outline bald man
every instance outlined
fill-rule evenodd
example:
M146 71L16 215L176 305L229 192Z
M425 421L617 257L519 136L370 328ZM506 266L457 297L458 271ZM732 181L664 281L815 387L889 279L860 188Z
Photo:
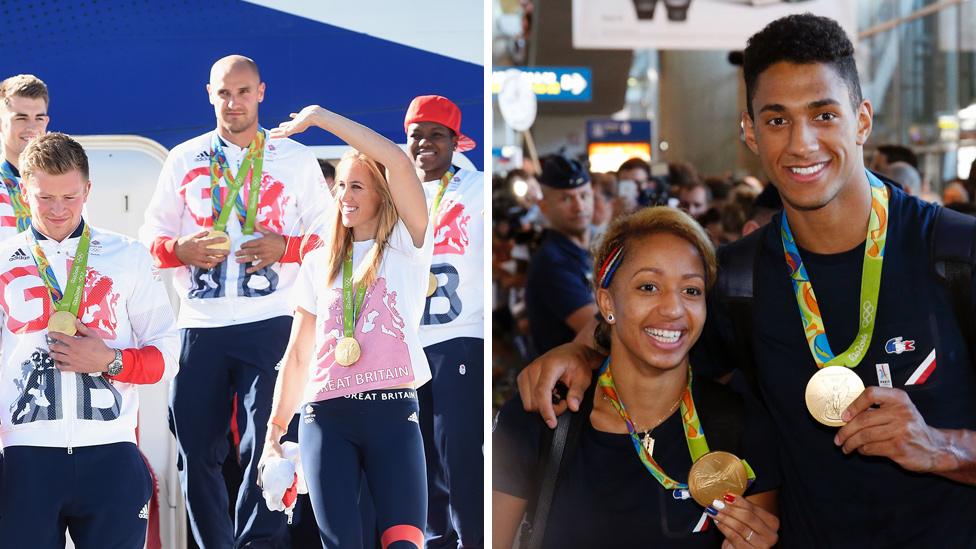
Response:
M303 249L316 243L315 235L305 238L313 223L331 201L319 165L309 149L291 139L268 140L267 133L258 123L258 111L266 89L254 60L234 54L217 61L211 69L207 92L215 113L216 129L174 147L166 160L139 236L151 251L157 267L173 271L173 282L181 300L178 321L182 336L181 371L174 381L170 409L182 463L181 482L195 540L202 548L274 547L284 534L284 514L268 511L256 484L258 459L262 451L276 377L275 367L286 347L292 319L291 289L297 276ZM229 498L221 472L236 397L240 465L244 474L236 500L235 521L227 513Z

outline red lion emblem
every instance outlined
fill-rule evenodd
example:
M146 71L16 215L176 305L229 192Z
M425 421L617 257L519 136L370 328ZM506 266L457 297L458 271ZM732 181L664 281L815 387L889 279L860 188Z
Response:
M0 303L7 317L7 327L11 332L20 334L33 333L45 329L49 318L53 311L53 306L35 265L12 268L0 276L0 280L3 290L0 294ZM118 322L115 310L121 294L114 291L114 284L111 278L88 267L86 272L85 291L79 311L79 317L85 325L97 332L100 337L107 339L115 339ZM16 314L12 312L9 303L18 300L23 300ZM69 272L73 261L68 261Z
M472 219L470 215L466 214L464 204L460 202L448 202L440 211L438 217L435 221L434 237L434 255L449 254L463 255L469 243L468 222Z
M194 168L184 176L179 187L179 194L183 199L191 216L198 225L207 228L212 227L213 224L209 166ZM284 210L291 198L284 196L284 184L267 173L263 173L257 212L257 221L268 230L280 234L284 231ZM246 205L250 194L249 187L246 183L241 191L243 201ZM221 200L225 200L227 190L226 186L220 186ZM188 196L199 196L198 200L189 200Z

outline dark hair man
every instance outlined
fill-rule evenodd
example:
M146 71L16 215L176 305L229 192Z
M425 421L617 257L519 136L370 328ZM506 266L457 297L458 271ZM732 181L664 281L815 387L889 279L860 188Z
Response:
M617 171L617 180L630 180L636 182L641 189L650 181L651 170L650 166L647 162L640 158L635 158L629 159L620 165Z
M878 145L878 147L872 163L871 169L876 172L884 172L891 163L898 162L906 162L918 171L918 159L916 154L909 148L901 145L892 144Z
M20 155L23 189L33 214L29 229L4 241L0 247L4 271L0 278L0 333L4 349L0 366L0 434L5 448L0 497L0 542L4 547L63 548L66 529L79 549L110 547L144 547L153 479L135 443L138 411L138 386L169 381L176 375L179 337L165 288L146 248L134 240L87 225L81 214L90 189L88 159L81 145L64 134L53 133L34 138Z
M712 201L712 196L711 191L708 186L700 181L697 180L681 185L678 190L677 195L679 201L678 207L693 217L697 218L705 213L711 205Z
M0 133L3 145L3 157L0 163L0 177L3 183L0 187L0 241L25 230L30 226L30 212L26 198L20 188L19 157L31 139L46 132L49 121L49 96L46 84L34 75L20 74L6 79L0 82Z
M976 504L976 374L947 288L937 280L930 263L930 234L940 208L911 197L864 170L863 147L871 131L873 106L862 98L851 43L836 21L807 14L778 19L750 39L743 58L749 110L743 116L747 144L758 157L783 200L784 212L752 237L758 237L751 342L736 341L728 312L714 301L693 362L700 373L716 377L730 374L738 346L751 344L756 384L779 432L782 456L781 543L786 547L898 547L931 545L936 531L940 546L970 546L976 538L976 524L959 520L959 512ZM840 429L815 422L803 399L808 380L826 367L856 378L868 389L849 399L826 402ZM578 366L563 376L562 367L546 366L539 384L530 390L531 374L522 375L519 382L550 423L555 422L549 392L560 375L570 383L570 407L576 407L589 377ZM577 348L559 350L562 357L588 357Z

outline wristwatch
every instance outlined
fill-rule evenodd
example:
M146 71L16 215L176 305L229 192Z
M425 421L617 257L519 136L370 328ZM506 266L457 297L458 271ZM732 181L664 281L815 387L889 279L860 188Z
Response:
M107 374L113 377L118 376L122 372L123 368L123 355L121 350L115 348L115 357L113 361L108 364L107 370Z

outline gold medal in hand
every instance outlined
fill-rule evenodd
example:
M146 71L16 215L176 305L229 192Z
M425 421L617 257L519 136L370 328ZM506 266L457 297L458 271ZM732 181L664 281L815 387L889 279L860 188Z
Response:
M748 475L745 467L740 459L733 454L721 451L713 451L704 455L695 462L689 471L688 482L690 494L695 501L704 507L710 506L713 500L722 499L725 494L730 493L737 496L743 495L748 485Z
M206 236L207 239L222 238L225 240L213 243L207 246L207 249L214 250L224 250L229 252L231 248L231 244L229 236L225 231L211 229Z
M76 316L67 311L55 311L50 317L48 323L48 331L62 333L69 336L75 336L77 329L75 324Z
M843 412L864 390L863 382L853 370L844 366L828 366L821 369L811 377L806 387L805 394L805 399L808 410L815 420L827 426L838 427L846 424L841 417Z

